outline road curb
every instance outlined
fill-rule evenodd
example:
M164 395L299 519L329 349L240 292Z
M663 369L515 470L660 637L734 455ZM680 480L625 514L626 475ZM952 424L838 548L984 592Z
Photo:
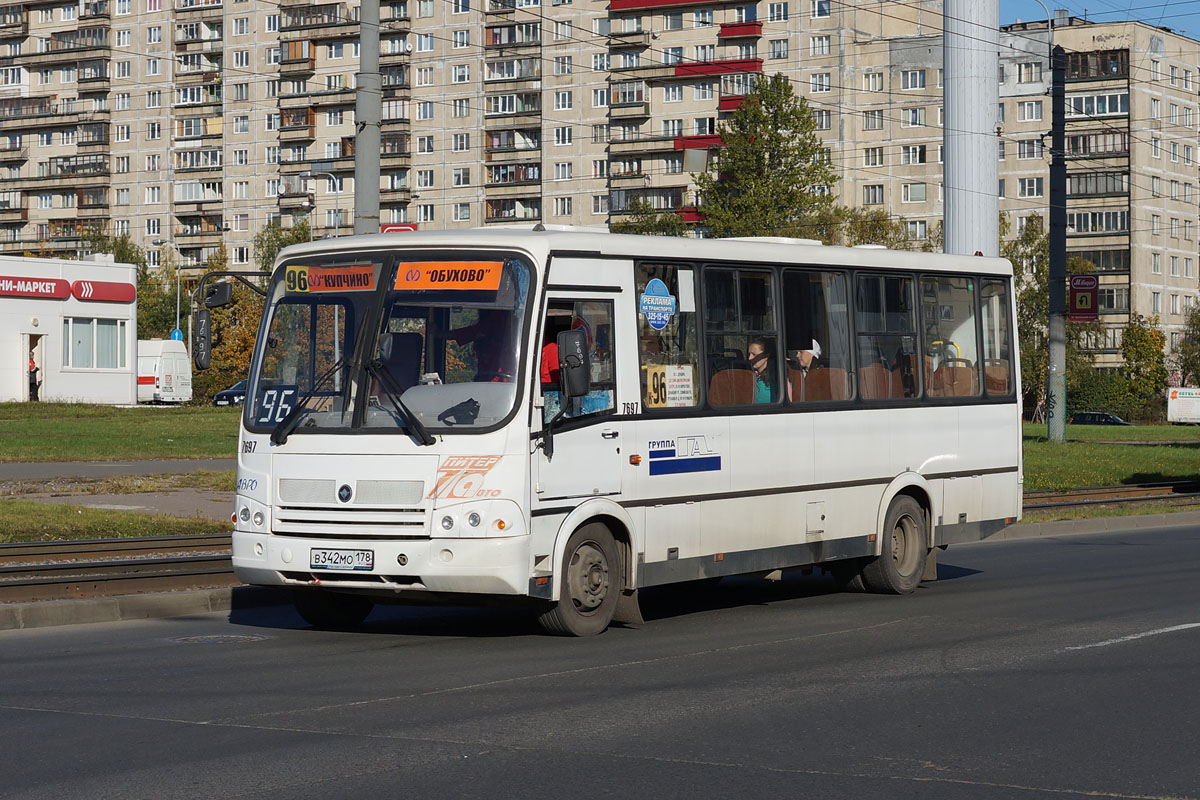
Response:
M217 612L231 613L240 610L290 604L290 598L286 590L269 587L239 586L220 588L79 599L0 604L0 630L27 629L91 623L186 616Z
M986 541L1034 538L1076 534L1102 533L1113 531L1162 527L1200 527L1200 511L1182 512L1124 516L1102 517L1034 523L1017 523L990 537Z

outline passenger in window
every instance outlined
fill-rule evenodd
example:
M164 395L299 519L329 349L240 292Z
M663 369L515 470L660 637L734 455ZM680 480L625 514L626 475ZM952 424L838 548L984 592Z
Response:
M777 372L772 366L768 343L764 338L759 337L752 340L747 349L747 355L754 372L754 403L773 403L778 399Z
M813 365L817 361L821 358L822 350L819 341L814 337L807 337L811 340L808 348L795 350L793 358L788 359L792 366L806 373Z

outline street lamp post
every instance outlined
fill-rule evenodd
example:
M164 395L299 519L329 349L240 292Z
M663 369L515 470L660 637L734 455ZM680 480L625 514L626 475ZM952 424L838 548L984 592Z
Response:
M307 179L319 176L327 176L331 181L334 188L335 198L335 220L336 222L334 235L335 239L339 234L339 230L341 221L340 216L340 184L338 178L332 172L318 171L306 171L299 173L299 177ZM311 242L313 225L310 220L310 240ZM315 215L315 198L313 211Z

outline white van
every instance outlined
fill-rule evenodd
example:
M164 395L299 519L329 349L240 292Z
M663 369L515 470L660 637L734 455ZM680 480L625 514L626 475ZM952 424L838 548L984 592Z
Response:
M191 364L183 341L154 339L138 341L138 402L186 402L192 400L192 377Z

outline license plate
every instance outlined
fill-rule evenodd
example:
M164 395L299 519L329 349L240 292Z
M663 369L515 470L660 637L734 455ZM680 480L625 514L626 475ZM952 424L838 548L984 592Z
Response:
M373 566L373 550L365 550L311 548L310 553L310 569L347 570L371 570Z

